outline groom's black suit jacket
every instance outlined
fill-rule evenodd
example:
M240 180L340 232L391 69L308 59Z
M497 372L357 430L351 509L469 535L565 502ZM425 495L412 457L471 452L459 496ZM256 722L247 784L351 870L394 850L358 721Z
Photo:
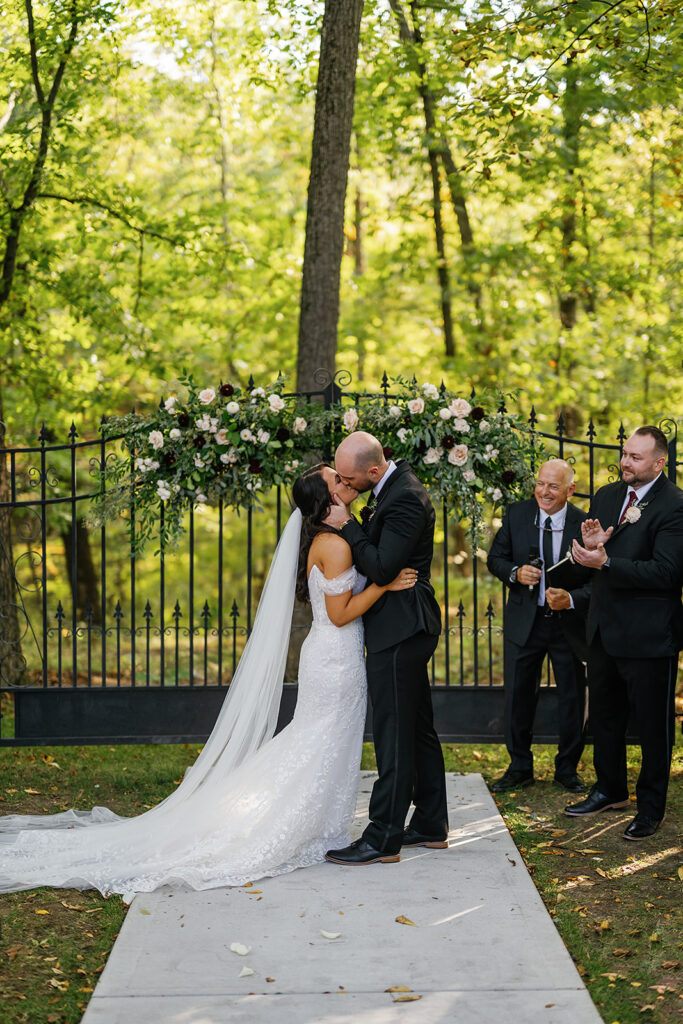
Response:
M430 582L430 569L433 552L435 513L427 491L417 478L407 462L401 460L380 491L371 517L362 527L354 518L343 526L342 535L351 547L355 566L372 582L382 586L390 583L403 567L418 569L418 581L414 589L385 593L364 616L366 646L370 653L384 650L422 631L437 636L441 633L441 613Z
M674 656L683 646L683 612L681 601L683 574L683 492L662 474L642 500L638 522L617 525L628 488L624 481L604 486L594 496L590 516L599 520L603 528L614 526L614 532L604 547L610 559L610 568L594 571L587 623L588 641L592 642L598 631L603 648L610 657L631 658L660 658Z

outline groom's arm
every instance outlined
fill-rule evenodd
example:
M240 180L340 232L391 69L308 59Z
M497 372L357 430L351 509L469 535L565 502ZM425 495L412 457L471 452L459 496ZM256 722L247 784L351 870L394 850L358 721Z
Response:
M393 580L401 569L409 565L411 556L427 523L427 511L417 497L415 500L403 500L393 503L384 516L380 534L377 544L371 543L356 519L347 520L341 530L341 535L351 546L354 563L362 574L378 586L385 586Z

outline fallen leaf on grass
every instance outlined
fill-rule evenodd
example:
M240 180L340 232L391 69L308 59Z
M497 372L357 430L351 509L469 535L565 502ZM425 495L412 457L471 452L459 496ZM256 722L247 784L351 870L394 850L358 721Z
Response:
M240 972L241 973L237 976L241 978L254 975L254 971L251 967L244 966Z
M659 995L663 995L668 992L675 993L676 989L670 986L664 985L654 985L649 987L650 989L656 991Z
M565 835L567 834L567 830L561 829L556 829L551 832L551 836L557 838L555 837L560 837ZM555 1004L551 1004L549 1005L553 1005Z
M600 868L595 868L596 873L602 877L605 878L609 878L609 873Z
M655 1004L646 1004L640 1008L640 1012L642 1013L650 1011L654 1011L656 1008Z
M28 788L24 790L24 792L30 795L41 795L41 791L32 788Z
M60 980L53 978L49 980L49 985L57 989L61 992L66 992L69 987L69 982L66 980Z
M238 955L243 956L247 955L251 951L251 947L250 947L238 942L233 942L230 946L230 951L231 951Z
M679 969L681 965L681 961L664 961L661 965L663 969L675 970Z
M332 940L336 939L340 937L341 933L334 933L326 931L321 929L320 933L323 937L327 939Z
M609 920L606 919L601 922L600 926L601 930L605 931L607 930L611 930L611 924Z
M683 866L679 866L677 870L678 875L679 879L683 881ZM9 789L8 792L10 792Z
M49 911L42 909L38 909L33 912L38 915L49 915Z
M650 935L649 939L650 943L659 943L661 940L659 934L655 932Z
M632 987L637 987L635 988L642 987L642 983L641 982L633 981L630 983Z
M396 923L417 927L414 922L403 915L400 915L395 918Z
M394 1003L406 1002L419 1000L422 998L421 995L409 994L411 995L404 995L396 996L393 1000Z
M626 976L622 974L617 973L613 972L607 972L602 974L599 976L606 977L609 981L613 982L617 980L626 980Z
M60 901L61 905L70 910L79 911L83 911L85 908L81 906L78 906L70 904L65 900Z
M611 951L615 957L620 957L624 958L632 955L632 950L625 948L616 948Z
M412 992L412 989L406 986L399 985L388 988L384 991L388 993L402 993L400 992L407 993Z
M475 750L472 753L473 758L478 761L482 760L482 754Z

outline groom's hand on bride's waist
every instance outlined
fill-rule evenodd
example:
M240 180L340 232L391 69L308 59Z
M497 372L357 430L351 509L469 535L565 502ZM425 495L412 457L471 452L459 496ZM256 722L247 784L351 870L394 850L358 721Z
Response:
M330 508L328 515L324 521L326 525L339 529L346 523L350 521L351 517L348 510L336 493L333 497L333 503Z

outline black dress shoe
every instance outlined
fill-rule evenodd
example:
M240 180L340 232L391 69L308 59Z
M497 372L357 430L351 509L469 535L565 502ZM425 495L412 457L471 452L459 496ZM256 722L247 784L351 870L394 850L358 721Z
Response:
M566 806L563 812L569 816L586 816L612 809L620 809L628 807L630 803L628 799L619 801L615 801L602 793L594 786L587 797L578 803Z
M503 776L491 784L490 789L493 792L501 792L513 789L525 787L534 784L534 777L532 771L524 771L508 769Z
M642 840L648 838L656 833L662 823L663 819L652 818L639 812L627 827L623 835L626 840Z
M555 774L554 779L555 784L560 786L569 792L576 793L580 793L585 792L587 788L576 773L568 774Z
M401 861L400 852L391 854L380 852L364 839L360 838L352 843L348 847L338 850L330 850L325 855L325 859L331 863L356 866L377 863L391 863Z
M402 841L402 847L423 847L435 849L443 849L448 848L448 843L447 839L422 834L409 826L404 831Z

